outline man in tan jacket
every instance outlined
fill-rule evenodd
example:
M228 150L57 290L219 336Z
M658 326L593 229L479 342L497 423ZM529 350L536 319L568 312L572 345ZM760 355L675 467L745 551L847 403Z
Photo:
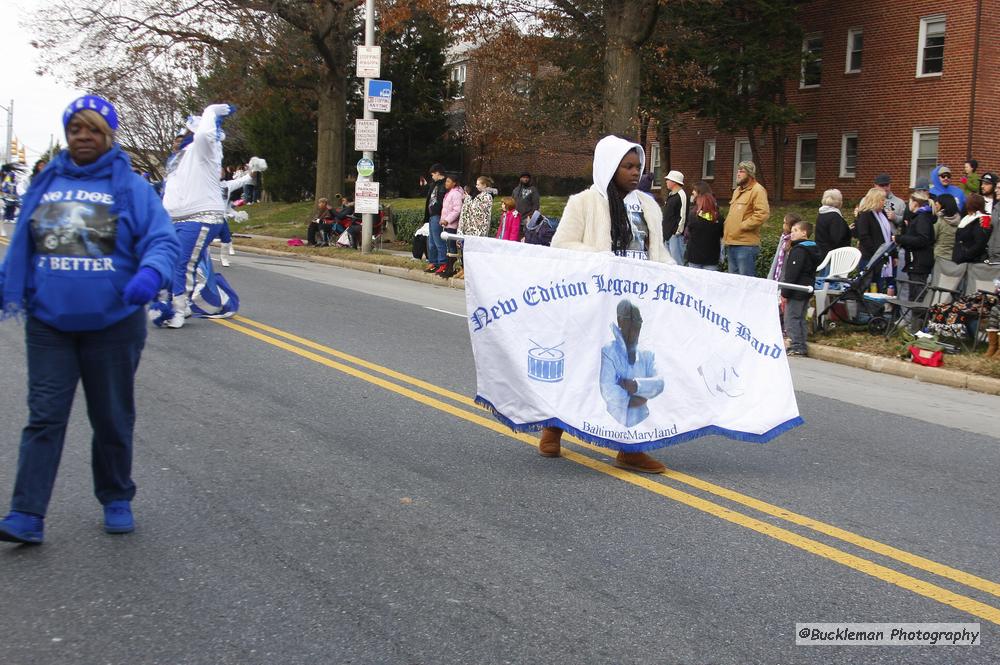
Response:
M766 190L755 180L756 166L752 161L739 162L737 174L737 187L733 193L728 214L725 221L723 241L726 247L729 272L756 277L756 265L760 250L760 230L770 214Z

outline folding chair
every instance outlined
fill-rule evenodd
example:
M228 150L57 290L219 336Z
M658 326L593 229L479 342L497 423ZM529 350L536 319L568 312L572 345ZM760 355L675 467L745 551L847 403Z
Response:
M825 280L844 279L858 267L861 257L861 252L855 247L842 247L830 251L817 268L817 276L814 286L816 305L815 309L816 313L822 312L826 309L828 296L832 293L838 293L844 290L843 282L829 281Z
M955 296L952 292L957 293L965 280L969 263L960 264L944 259L939 258L935 262L930 281L930 285L937 290L932 305L950 303Z

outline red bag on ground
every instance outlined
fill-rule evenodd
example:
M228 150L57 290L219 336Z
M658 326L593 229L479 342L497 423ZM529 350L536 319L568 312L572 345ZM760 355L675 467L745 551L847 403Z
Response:
M943 365L943 351L940 350L934 351L919 348L911 344L909 348L913 363L931 367L938 367Z

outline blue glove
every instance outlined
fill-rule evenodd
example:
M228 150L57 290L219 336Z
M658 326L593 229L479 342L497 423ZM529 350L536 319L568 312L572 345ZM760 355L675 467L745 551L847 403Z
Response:
M126 285L123 292L123 298L128 304L135 305L143 305L151 301L158 293L162 280L158 272L149 266L141 268L136 274Z

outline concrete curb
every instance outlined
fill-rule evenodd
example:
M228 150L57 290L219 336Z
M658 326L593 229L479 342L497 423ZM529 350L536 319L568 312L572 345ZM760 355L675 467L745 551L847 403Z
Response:
M235 248L248 253L286 258L291 258L389 276L441 286L464 290L464 280L452 278L444 279L436 275L427 273L420 269L412 269L395 266L387 266L371 263L365 263L331 257L316 256L249 246L233 244Z
M994 395L1000 395L1000 379L970 374L954 370L924 366L911 362L866 354L810 342L808 349L808 357L829 362L833 362L863 369L917 380L925 382Z
M1000 395L1000 379L963 373L959 371L922 366L911 362L876 356L810 342L808 357L867 370L965 390L995 395ZM446 279L414 269L356 262L337 258L307 255L256 247L238 246L241 251L277 257L287 257L421 282L464 290L464 280L452 278Z

